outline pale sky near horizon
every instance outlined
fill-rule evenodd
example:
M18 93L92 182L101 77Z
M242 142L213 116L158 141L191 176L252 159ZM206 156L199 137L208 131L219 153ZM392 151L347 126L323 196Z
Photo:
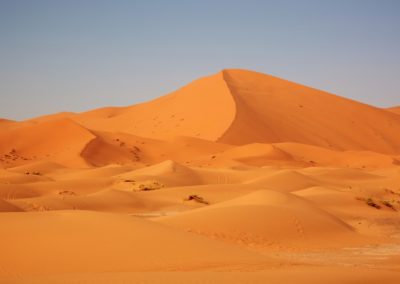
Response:
M242 68L266 73L380 107L400 105L400 0L282 0L278 1L236 0L141 0L64 0L0 0L0 118L23 119L61 111L82 111L105 106L123 106L145 101L164 95L200 77L215 73L225 68Z

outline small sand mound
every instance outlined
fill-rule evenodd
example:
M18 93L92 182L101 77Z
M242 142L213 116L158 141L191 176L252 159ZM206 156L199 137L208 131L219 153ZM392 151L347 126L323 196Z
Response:
M166 160L166 161L147 167L129 172L118 176L119 180L133 180L137 181L156 180L163 184L168 185L166 186L191 185L199 184L202 182L201 178L196 171L180 164L170 160Z
M320 209L311 203L293 195L284 193L266 190L261 190L235 199L173 216L161 217L157 220L168 225L179 227L209 236L229 241L264 247L279 245L291 247L333 247L342 245L347 242L351 243L357 240L357 236L350 226L339 219Z
M221 157L238 161L248 165L257 166L262 166L267 165L271 163L271 161L284 161L287 163L292 160L292 157L287 153L270 144L253 143L248 145L240 146L230 149L220 154Z
M57 163L46 161L37 161L39 162L35 162L15 167L7 169L9 170L9 171L22 173L31 172L38 172L42 174L45 174L53 172L59 170L64 169L66 168Z
M246 183L255 185L262 186L278 191L283 191L288 192L302 189L313 186L320 185L322 182L315 179L306 175L300 173L294 170L281 170L272 173L266 176L262 176L248 181Z

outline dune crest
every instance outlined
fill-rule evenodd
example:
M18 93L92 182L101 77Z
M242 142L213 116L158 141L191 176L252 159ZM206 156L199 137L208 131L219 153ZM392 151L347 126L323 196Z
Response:
M151 138L161 138L179 136L188 136L215 141L230 124L235 114L235 109L233 100L223 78L222 73L216 75L207 77L197 80L186 86L172 93L149 102L115 110L106 116L96 116L88 117L87 112L72 118L88 128L99 130L114 132L123 132ZM205 116L211 123L205 124Z
M260 73L243 70L223 70L223 76L236 102L236 115L235 120L218 141L233 144L245 144L257 142L275 143L280 142L295 142L344 150L370 150L378 152L394 154L400 152L400 136L396 134L400 131L400 118L383 110L301 85ZM356 134L353 129L357 129Z

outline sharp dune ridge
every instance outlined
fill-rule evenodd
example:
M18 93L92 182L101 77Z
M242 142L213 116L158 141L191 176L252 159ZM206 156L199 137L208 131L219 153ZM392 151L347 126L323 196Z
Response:
M398 131L400 119L384 110L347 99L271 76L243 70L224 70L223 76L236 103L236 115L234 121L218 141L242 144L254 142L270 143L275 142L295 142L344 150L369 150L387 153L398 153L400 137L392 131ZM357 129L358 137L352 133L352 127L348 127L348 123L354 124ZM237 138L240 131L242 141Z
M123 107L106 107L80 113L64 112L42 116L23 121L0 120L0 283L223 283L229 279L229 283L322 283L365 283L369 278L396 284L400 278L399 254L400 250L400 230L398 221L400 209L400 107L382 109L262 73L239 69L226 69L213 75L201 78L167 95L145 103Z

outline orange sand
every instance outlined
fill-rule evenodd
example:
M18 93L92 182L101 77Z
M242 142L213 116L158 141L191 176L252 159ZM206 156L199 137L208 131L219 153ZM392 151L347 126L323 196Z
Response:
M200 79L168 95L146 103L125 107L109 107L82 113L60 113L18 122L0 119L0 283L368 283L400 283L400 113L399 108L381 109L267 75L243 70L225 70L214 75Z

